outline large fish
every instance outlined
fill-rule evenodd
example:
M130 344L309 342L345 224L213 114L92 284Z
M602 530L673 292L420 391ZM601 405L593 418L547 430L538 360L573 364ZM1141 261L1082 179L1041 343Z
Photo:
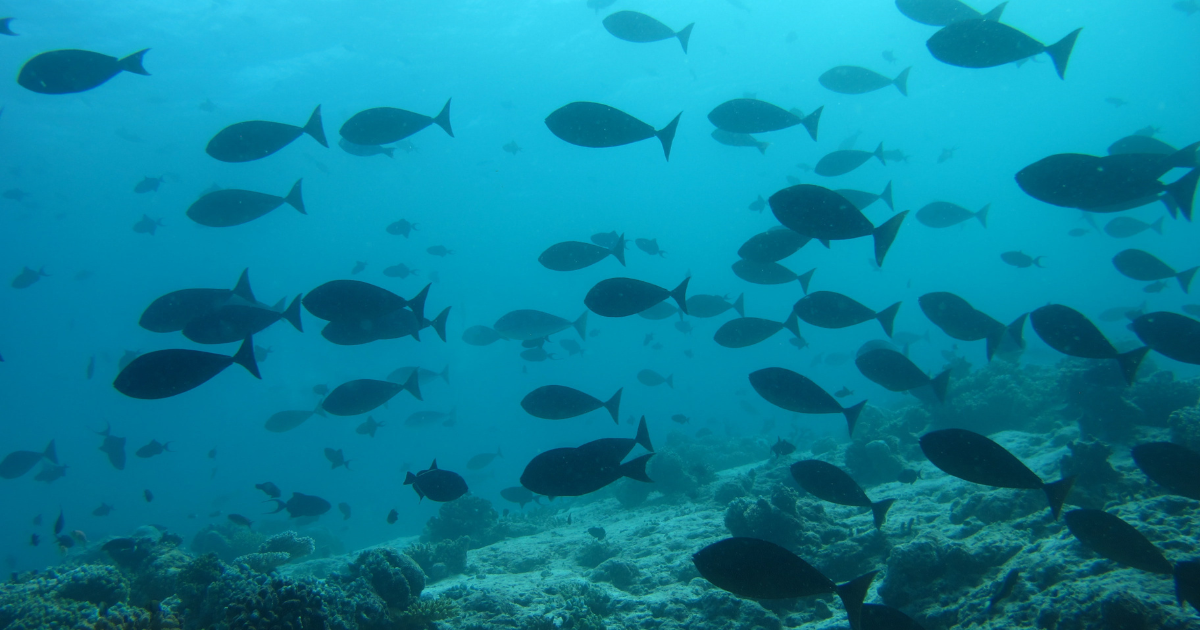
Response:
M245 162L264 158L280 150L304 134L310 135L324 147L328 147L321 120L321 108L319 104L303 127L268 121L248 121L236 123L224 128L211 139L206 147L206 152L214 158L224 162Z
M644 43L655 42L677 37L686 55L689 38L695 23L689 24L677 32L656 19L644 14L632 11L620 11L607 16L603 21L603 25L607 31L619 39L636 43Z
M402 391L407 391L418 400L423 400L419 387L417 373L412 373L404 384L370 379L357 379L342 384L332 390L321 403L321 409L335 416L351 416L366 413L382 405Z
M610 256L615 258L625 267L624 251L626 247L623 234L612 247L608 248L589 243L574 241L561 242L549 247L539 256L538 261L548 269L556 271L572 271L586 268Z
M286 203L302 214L307 214L301 194L301 180L297 180L286 196L281 197L253 191L233 189L223 189L210 192L202 196L190 206L186 212L187 216L198 224L210 227L229 227L243 224L261 217Z
M585 305L593 312L604 317L624 317L638 314L670 298L674 300L684 314L687 314L686 291L691 276L684 279L675 289L669 291L656 285L630 278L614 278L603 280L592 287L585 297Z
M890 78L869 69L856 66L837 66L825 72L818 77L818 81L826 88L838 93L847 94L862 94L882 89L890 85L894 85L902 95L907 96L907 80L911 67L903 69L895 78Z
M65 94L82 92L98 87L123 71L149 76L142 64L142 58L149 49L144 49L120 59L91 51L69 49L44 52L30 59L22 66L17 79L18 84L34 92L45 94Z
M164 333L180 331L192 320L226 303L234 296L248 303L256 303L248 276L248 269L244 269L233 289L185 289L171 292L155 299L143 312L139 320L139 326L152 332Z
M1200 468L1200 454L1184 446L1169 442L1152 442L1135 445L1132 449L1132 459L1146 476L1172 493L1195 500L1200 500L1200 475L1195 474Z
M627 477L646 483L652 482L645 472L645 465L654 454L644 416L640 421L635 438L608 438L591 441L578 447L558 448L543 452L532 459L523 471L520 480L521 486L532 492L550 497L565 496L582 496L598 490L623 477ZM624 459L637 444L652 452L622 463Z
M589 102L572 102L554 111L545 119L545 123L552 133L564 141L579 146L591 148L605 148L625 145L655 137L659 139L668 160L681 113L677 115L670 123L660 130L656 130L651 126L626 113L604 104Z
M803 489L822 500L841 505L861 507L867 507L871 509L876 529L880 529L885 521L887 512L896 499L887 499L873 503L859 485L849 474L832 464L819 460L804 460L792 464L790 468L791 475Z
M800 184L780 190L770 197L769 202L775 217L785 226L799 234L823 241L846 240L868 236L873 238L876 265L881 266L908 211L900 212L876 227L848 200L832 190L816 185Z
M1174 360L1194 365L1200 365L1200 321L1179 314L1167 312L1155 312L1142 315L1133 320L1129 327L1137 335L1140 340L1152 349Z
M1082 29L1076 29L1057 42L1047 46L1019 30L995 20L983 19L973 19L954 22L944 27L933 35L925 44L935 58L950 65L968 68L988 68L1023 60L1043 52L1049 55L1060 78L1064 78L1070 56L1077 37Z
M999 20L1008 2L1002 2L986 14L982 14L958 0L896 0L895 4L902 14L911 19L922 24L942 27L958 21L976 19Z
M438 468L435 459L429 469L420 471L414 475L411 471L407 472L404 485L411 485L421 500L427 497L436 502L447 502L455 500L467 493L468 487L464 479L456 473Z
M267 514L274 514L286 510L290 518L311 517L319 516L329 511L331 505L328 501L316 496L293 492L292 497L286 502L275 498L268 500L275 502L278 506L276 510Z
M752 317L739 317L726 322L714 333L714 340L717 344L727 348L744 348L764 341L784 329L788 330L797 338L802 338L799 331L796 313L792 309L784 321L780 322Z
M719 128L713 130L710 135L716 141L727 146L740 147L753 147L759 150L760 154L765 155L767 149L771 144L770 142L762 141L749 134L730 132Z
M842 413L845 417L848 427L848 433L852 435L855 424L867 401L862 401L850 407L843 408L837 400L813 381L804 376L784 368L765 368L749 374L750 382L755 391L768 402L783 409L797 413L814 414Z
M114 388L129 397L141 399L161 399L184 393L204 383L235 363L242 366L256 378L262 379L253 355L253 340L247 337L233 356L183 349L160 350L140 355L128 364L117 376L113 384Z
M586 340L587 312L586 310L573 322L554 315L531 309L522 309L510 312L502 316L493 324L492 328L501 338L518 341L530 341L545 338L569 328L574 328L581 339Z
M887 335L891 338L894 319L901 303L897 302L886 308L877 312L844 295L828 291L818 291L805 296L794 304L794 311L801 320L818 327L835 329L848 327L869 321L873 319L878 321Z
M558 385L548 385L537 388L525 396L520 403L522 408L529 414L542 419L557 420L566 419L582 415L603 407L610 413L614 423L618 423L619 406L623 389L619 389L608 401L602 401L588 394L569 387Z
M1007 326L973 307L964 299L954 294L946 292L933 292L921 296L918 301L920 307L927 318L952 338L963 341L987 340L986 351L988 360L1004 348L1006 340L1011 340L1012 345L1019 347L1023 346L1023 330L1027 314L1023 314Z
M1045 343L1056 350L1069 356L1094 359L1115 359L1118 363L1126 382L1132 385L1138 368L1150 348L1145 346L1123 353L1119 352L1095 325L1078 311L1062 305L1050 304L1030 312L1029 319L1034 330Z
M504 338L492 328L480 325L470 327L465 330L462 336L463 341L468 344L474 346L486 346L491 344Z
M328 321L353 320L371 320L383 316L410 305L420 299L423 313L423 302L428 286L411 301L401 297L387 290L371 284L354 280L334 280L321 285L309 292L302 301L305 308L315 317Z
M1123 275L1131 279L1148 282L1173 278L1177 280L1184 293L1188 293L1190 284L1194 276L1200 267L1194 267L1178 272L1151 254L1142 250L1134 249L1128 249L1120 252L1113 257L1112 261L1116 269Z
M112 435L111 430L111 426L106 426L106 430L98 433L103 439L101 446L97 449L106 454L105 455L115 470L124 470L126 465L127 457L126 448L127 438Z
M1024 168L1016 174L1016 181L1024 192L1034 198L1053 205L1100 213L1118 212L1158 201L1165 196L1190 220L1195 190L1200 177L1200 169L1194 168L1200 143L1194 143L1171 155L1151 154L1121 154L1102 156L1069 153L1051 155ZM1175 167L1192 168L1190 172L1169 184L1163 184L1159 179Z
M797 125L803 125L815 142L817 138L819 122L823 106L803 117L767 102L749 98L739 98L725 102L713 109L708 115L710 122L719 129L732 133L751 134L781 130Z
M182 330L183 336L197 343L206 344L232 343L258 333L280 320L287 320L298 332L303 332L300 312L301 296L297 296L286 309L282 309L283 300L274 307L259 303L249 303L231 300L227 303L189 320Z
M873 157L877 158L883 165L887 164L884 154L882 141L873 152L852 149L845 149L834 151L822 157L813 169L816 174L827 177L838 176L851 172L864 164Z
M344 139L356 145L374 146L397 142L414 134L433 124L438 124L449 136L454 137L449 116L450 108L449 98L438 115L432 117L392 107L381 107L369 109L359 112L344 123L339 132Z
M936 376L931 378L905 355L894 349L872 345L869 341L856 356L855 363L860 372L871 381L893 392L903 392L926 386L930 386L939 402L944 402L949 381L951 370L947 369Z
M13 479L20 477L27 473L40 461L44 459L55 464L58 462L54 440L51 440L47 446L42 452L28 451L15 451L7 455L0 463L0 478Z

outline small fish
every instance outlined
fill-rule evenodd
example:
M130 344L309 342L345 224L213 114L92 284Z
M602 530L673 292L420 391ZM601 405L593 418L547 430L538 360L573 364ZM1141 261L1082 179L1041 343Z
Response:
M1165 280L1159 280L1144 287L1142 292L1149 293L1159 293L1163 291L1168 285Z
M606 532L604 528L600 527L592 527L587 530L587 533L594 537L595 539L600 540L604 540L606 536Z
M483 468L490 464L496 457L504 457L499 447L495 453L484 453L473 456L467 461L467 468L470 470L478 470Z
M99 517L107 516L112 510L113 506L102 502L100 506L94 509L92 512L93 515Z
M65 514L60 508L60 513L55 522L53 531L56 536L62 533L65 527Z
M277 498L281 496L281 491L275 483L271 482L264 482L255 485L255 488L260 490L273 499Z
M17 289L24 289L29 287L40 280L41 277L48 277L44 267L36 271L26 266L10 283L11 287Z
M64 465L58 465L47 462L43 462L41 470L35 475L34 480L47 483L51 483L63 477L68 466Z
M1127 104L1128 102L1118 97L1108 97L1104 99L1106 103L1118 108Z
M150 192L156 192L165 180L163 177L147 177L135 185L134 192L138 194L142 194Z
M348 520L351 516L351 508L349 504L344 502L338 504L339 511L343 514L343 520Z
M356 433L362 435L369 435L370 437L374 437L378 428L385 426L385 423L381 423L374 420L370 415L366 421L356 427Z
M796 446L790 442L782 439L781 437L777 437L777 442L771 446L771 452L777 457L784 457L796 451Z
M148 444L138 449L135 453L136 456L140 458L148 458L167 452L172 452L168 446L171 442L160 443L156 440L151 440Z
M40 539L39 535L35 533L36 534L31 534L30 539L29 545L35 547L40 544Z
M841 389L834 393L834 397L842 398L854 395L854 391L845 386L844 385Z
M1083 228L1074 228L1068 232L1068 235L1072 237L1081 237L1091 232L1090 230Z
M937 159L937 163L940 164L945 162L953 158L959 147L954 147L952 148L943 148L938 158Z
M691 419L687 416L682 414L675 414L671 416L671 420L679 424L684 424L688 423Z
M762 213L767 206L767 201L760 195L758 195L756 200L750 203L747 208L751 211L755 212Z
M898 60L891 50L884 50L881 54L882 58L889 63L896 63Z
M203 111L211 113L217 109L217 105L209 99L206 99L205 101L199 104L198 108Z
M348 470L349 460L345 459L342 449L334 449L326 447L324 450L324 454L326 458L331 464L331 469L335 469L339 467L344 467Z
M1000 256L1003 262L1018 268L1027 268L1034 266L1040 268L1044 268L1040 261L1046 256L1041 256L1033 257L1020 251L1009 251L1001 254Z
M515 141L513 140L503 146L502 150L511 154L515 156L518 153L522 151Z
M386 268L382 272L384 276L404 279L412 275L416 275L419 270L414 268L410 268L406 265L402 263L397 264Z
M149 76L142 64L142 58L149 49L144 49L120 59L99 53L82 50L55 50L42 53L28 60L19 71L17 83L31 91L43 94L66 94L82 92L95 88L124 72Z
M164 226L162 219L152 219L147 215L143 215L142 219L133 225L132 230L136 233L155 235L158 227Z
M643 342L643 346L648 346L654 339L654 333L647 333L644 338Z
M26 192L16 188L6 190L1 196L6 199L20 202L30 194Z
M403 236L407 239L412 231L416 231L418 228L416 223L412 223L405 219L401 219L388 225L386 231L390 234Z
M429 254L440 257L445 257L445 256L454 254L454 252L441 245L436 245L427 248L426 250Z
M153 494L148 488L143 491L144 498L147 503L153 502L154 498Z
M229 514L227 517L229 521L237 525L249 528L251 527L252 521L246 517L239 514Z
M637 238L635 241L636 246L644 252L650 255L656 255L661 257L665 257L666 252L660 249L655 239Z
M351 271L351 275L356 275L366 269L367 263L361 261L357 261L353 267Z
M74 547L76 543L74 538L69 535L64 534L56 537L56 542L62 551L69 549Z
M397 522L399 514L396 509L392 509L387 515L386 520L389 525Z

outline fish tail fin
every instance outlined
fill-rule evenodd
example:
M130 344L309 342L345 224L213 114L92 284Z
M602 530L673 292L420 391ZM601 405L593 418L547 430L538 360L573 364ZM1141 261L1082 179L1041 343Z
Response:
M55 441L51 440L43 452L43 457L53 463L58 465L58 457L57 457Z
M271 498L273 499L268 499L262 502L273 502L277 504L277 508L273 511L265 513L263 514L275 514L284 510L286 506L286 503L278 499Z
M588 312L586 309L572 324L572 326L582 340L586 341L587 335L587 326Z
M947 369L929 381L939 402L945 402L951 371Z
M740 317L745 317L744 304L744 293L741 293L733 305L733 309L738 313Z
M1182 606L1190 602L1194 608L1200 609L1200 562L1192 561L1182 561L1176 564L1173 573L1177 603Z
M760 154L765 155L767 149L772 143L765 141L759 141L755 147L760 151Z
M319 104L314 110L309 119L303 128L303 132L306 133L315 139L323 146L328 148L328 143L323 129L321 115L321 107Z
M847 408L843 408L842 411L848 423L848 434L852 435L854 427L858 418L865 406L867 401L865 400L857 404Z
M877 148L873 151L872 155L878 159L881 163L886 166L886 160L883 151L883 144L881 141L877 146Z
M1055 66L1057 73L1061 79L1065 79L1065 74L1069 58L1076 40L1082 28L1073 31L1059 41L1045 48L1045 52L1050 56Z
M390 158L394 158L394 153L395 147L381 147L381 152L386 156Z
M247 336L238 350L232 358L232 362L241 365L256 378L261 380L261 376L254 355L252 337Z
M448 363L445 367L438 375L448 384L450 384L450 366Z
M893 192L892 182L889 181L884 190L880 194L879 198L882 199L889 208L894 211Z
M1190 172L1174 182L1165 186L1167 194L1174 200L1185 219L1191 222L1193 204L1197 183L1200 179L1200 168L1193 168Z
M1013 340L1017 346L1021 346L1024 344L1023 339L1023 332L1025 323L1028 317L1028 312L1018 317L1006 327L1005 332L1008 334L1009 338Z
M876 314L875 318L879 321L885 333L891 339L893 332L894 319L902 302L897 302Z
M893 81L893 85L900 91L903 96L908 96L907 85L907 81L911 66L910 66L899 73Z
M675 35L679 40L686 55L687 52L689 40L695 23L691 23L686 26L675 34Z
M241 274L232 292L234 294L250 302L256 302L250 283L248 273L248 268L245 268Z
M1200 142L1196 142L1180 149L1169 155L1167 159L1167 164L1174 167L1181 168L1192 168L1196 166L1197 148L1200 148Z
M815 141L817 141L819 121L823 110L823 106L819 107L808 115L802 118L801 123L809 133L811 138Z
M1194 267L1192 268L1178 273L1176 277L1182 289L1185 294L1189 292L1189 286L1195 274L1200 267Z
M798 326L798 316L793 308L789 313L783 324L784 328L788 330L797 338L801 338L800 332Z
M887 254L895 239L902 223L909 210L898 213L873 231L874 248L875 250L876 264L881 267Z
M990 21L1000 21L1003 12L1007 5L1007 1L999 4L989 12L983 15L982 19Z
M403 385L402 389L409 392L411 395L419 401L424 401L419 387L418 374L418 370L413 370L409 377Z
M1164 217L1159 217L1155 222L1150 225L1150 229L1160 235L1164 234L1163 233L1162 228L1164 220Z
M618 414L623 388L617 390L615 394L607 401L603 403L603 407L609 412L615 424L619 424Z
M680 310L683 314L687 314L686 295L686 290L692 276L688 275L674 290L670 291L670 296L675 300Z
M648 476L645 469L647 463L654 455L654 453L648 453L620 465L619 470L623 477L627 477L639 481L647 483L654 483Z
M673 374L668 376L665 380L666 384L668 384L669 388L674 389L673 380Z
M1062 478L1058 481L1042 485L1049 502L1053 517L1057 519L1061 512L1062 507L1077 477L1073 475Z
M1146 346L1118 355L1116 358L1127 383L1131 385L1136 377L1137 370L1150 348Z
M664 156L668 162L679 119L683 113L681 111L667 126L655 132L656 137L658 137L662 145L664 152Z
M1043 259L1047 257L1043 255L1042 256L1038 256L1034 258L1032 262L1036 267L1041 268L1046 268L1041 262L1042 258Z
M307 214L302 197L301 178L296 181L284 199L284 202L290 205L302 214Z
M863 603L871 584L878 571L872 571L843 584L836 586L837 593L847 613L849 624L852 630L859 630L860 628Z
M1159 197L1159 199L1165 206L1170 216L1173 220L1178 218L1180 207L1173 195L1166 194Z
M800 284L805 295L807 295L813 274L815 273L816 268L813 268L797 277L798 281Z
M979 221L986 230L987 227L987 219L991 204L989 203L982 208L974 215Z
M416 477L412 473L411 471L406 471L406 476L403 485L412 485L416 481Z
M282 318L289 322L298 332L303 332L300 308L303 294L298 294L296 297L282 314Z
M143 68L143 56L151 49L147 48L134 53L118 61L118 67L123 71L148 76L151 74Z
M430 282L413 298L406 301L406 306L412 310L419 322L424 320L424 310L425 304L431 284Z
M887 499L882 501L872 503L870 507L871 507L875 529L880 529L886 520L886 514L895 501L895 499Z
M626 266L624 253L626 248L625 238L624 234L621 234L610 251L612 256L614 256L620 263L623 267Z
M640 420L635 439L636 444L640 445L648 451L654 452L644 414Z
M446 342L446 333L445 329L449 312L452 307L445 307L430 323L431 326L442 341Z
M12 31L10 27L10 23L14 18L9 17L0 19L0 33L7 35L13 36L17 36L18 34ZM2 111L1 107L0 111Z
M433 122L442 128L449 136L453 138L454 134L452 130L450 118L450 105L452 99L448 99L442 109L437 116L433 118Z

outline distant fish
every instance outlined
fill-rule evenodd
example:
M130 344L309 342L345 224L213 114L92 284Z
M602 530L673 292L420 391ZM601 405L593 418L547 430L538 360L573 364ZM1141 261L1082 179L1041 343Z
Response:
M155 235L158 227L162 227L164 225L161 219L152 219L147 215L143 215L142 219L141 219L133 225L132 230L136 233L141 233Z
M842 175L853 171L864 164L873 157L877 158L885 167L887 163L883 153L883 145L881 141L876 149L872 152L851 149L835 151L827 154L820 159L814 168L814 172L819 175L829 177Z
M792 310L783 322L751 317L739 317L725 322L714 334L714 341L723 347L735 349L748 347L766 340L782 330L787 329L798 339L800 335L796 313Z
M754 201L750 203L747 207L750 211L757 212L761 213L767 206L767 202L760 194Z
M637 238L635 241L636 247L646 253L653 256L656 255L661 257L665 256L666 252L660 249L657 243L656 239Z
M277 485L271 482L264 482L255 485L255 488L260 490L266 494L269 498L275 499L281 496L281 492Z
M44 267L36 271L26 266L11 282L10 286L15 289L24 289L29 287L40 280L41 277L50 277L45 271Z
M322 498L293 491L292 497L286 502L278 499L270 499L277 504L277 509L267 514L274 514L286 510L290 518L313 517L319 516L329 511L331 507L330 503Z
M1177 361L1194 365L1200 365L1200 321L1179 314L1168 312L1155 312L1142 315L1133 320L1129 327L1142 342L1157 352Z
M95 508L92 512L92 516L102 517L106 516L113 510L113 506L106 503L102 502L99 507Z
M1022 333L1027 315L1021 315L1007 326L973 307L964 299L954 294L946 292L934 292L923 295L918 299L920 307L927 318L952 338L963 341L987 340L986 352L989 360L997 353L1008 347L1023 347L1024 343Z
M160 350L140 355L119 373L112 384L116 390L132 398L145 399L161 399L184 393L206 382L233 364L241 365L256 378L261 379L253 354L253 341L248 337L233 356L183 349Z
M730 302L727 296L700 294L687 297L688 315L702 319L716 317L732 309L740 316L744 316L744 294L740 294L735 302Z
M287 410L273 413L267 420L264 427L267 431L278 433L289 431L299 426L312 416L314 412L311 410Z
M150 503L154 501L154 495L152 491L148 489L143 489L143 495L145 502Z
M818 291L805 296L795 303L794 309L797 316L805 322L818 327L835 329L848 327L869 321L873 319L878 321L886 334L891 337L893 329L893 321L901 303L898 302L878 312L874 311L844 295L828 291Z
M590 243L575 241L560 242L547 248L538 258L538 262L548 269L556 271L574 271L588 267L612 256L625 267L625 260L624 256L625 244L624 236L622 234L611 247L604 247Z
M187 216L198 224L210 227L229 227L243 224L259 218L286 203L302 214L307 214L301 192L301 180L297 180L286 196L281 197L253 191L233 189L224 189L211 192L203 196L191 205L186 212Z
M586 351L579 343L572 339L560 339L558 342L561 347L568 351L568 356L583 355Z
M857 368L866 378L890 391L897 392L905 392L926 386L930 387L939 402L944 402L951 372L948 368L936 376L931 378L910 359L899 351L886 347L882 347L868 343L860 351L855 361Z
M1113 219L1104 225L1104 229L1105 233L1115 238L1128 238L1136 235L1148 230L1152 230L1159 235L1163 234L1162 229L1164 217L1159 217L1152 225L1132 217L1122 216Z
M1 196L6 199L20 202L30 194L20 189L13 188L4 191Z
M1151 254L1142 250L1134 249L1127 249L1116 254L1112 260L1115 268L1123 275L1134 280L1145 281L1165 280L1175 278L1178 282L1184 293L1188 292L1191 281L1200 267L1194 267L1178 272Z
M385 426L385 423L376 422L370 415L367 420L356 427L356 433L362 435L369 435L370 437L374 437L378 428Z
M149 49L144 49L121 59L89 51L69 49L45 52L37 55L26 62L18 73L17 83L31 91L43 94L65 94L82 92L98 87L123 71L148 76L142 64L142 58ZM12 18L7 18L3 25L6 31L8 23Z
M690 422L690 418L683 414L674 414L670 417L672 421L678 424L686 424Z
M268 121L251 121L241 122L225 127L212 138L206 147L206 152L211 156L221 161L234 163L252 161L266 157L280 150L304 134L310 135L324 147L329 148L321 121L321 108L318 104L307 122L303 127Z
M371 379L358 379L346 382L333 389L321 403L321 408L334 416L351 416L366 413L382 405L402 391L407 391L418 400L423 400L419 387L417 374L413 373L405 383L401 384Z
M158 191L160 185L166 180L162 177L151 177L147 176L141 181L136 184L134 188L134 192L140 194Z
M533 417L551 420L559 420L573 418L604 407L609 412L614 422L618 422L620 401L623 389L619 389L608 401L602 401L588 394L569 387L558 385L548 385L537 388L525 396L520 403L522 408Z
M790 269L776 262L764 262L756 260L741 259L731 265L731 269L737 277L753 284L766 285L779 285L797 281L801 284L802 290L806 293L815 269L811 269L805 273L797 274Z
M405 219L400 219L388 225L386 231L390 234L403 236L407 239L411 232L419 230L417 224L412 223Z
M205 101L199 104L198 108L203 111L210 113L216 111L217 105L210 99L206 99Z
M342 449L334 449L327 447L324 450L324 456L331 464L331 469L335 469L339 467L343 467L349 470L349 460L345 459Z
M435 117L431 117L392 107L380 107L368 109L357 113L345 122L339 131L340 135L351 143L362 145L382 145L397 142L414 134L431 125L435 124L442 128L450 137L454 137L450 119L450 99L448 99L442 109Z
M515 156L518 153L524 151L517 144L515 140L502 146L502 150L511 154Z
M452 501L466 494L468 490L467 484L459 474L450 471L439 469L435 459L429 469L420 471L415 475L411 472L407 472L404 485L412 485L419 498L423 499L427 497L436 502L447 502Z
M1119 352L1095 325L1079 312L1062 305L1051 304L1037 309L1030 313L1029 320L1034 330L1046 344L1064 354L1081 358L1102 359L1115 359L1118 363L1126 382L1132 384L1139 366L1150 348L1146 346L1123 353Z
M338 504L339 511L343 514L343 520L348 520L351 516L351 508L349 504L344 502Z
M645 385L653 387L663 384L667 384L672 389L674 389L673 380L673 374L665 377L652 370L644 369L638 372L637 377L638 381Z
M862 94L882 89L890 85L894 85L902 95L907 96L907 79L911 67L903 70L894 78L890 78L869 69L856 66L837 66L825 72L818 77L818 81L826 88L841 94Z
M840 195L861 211L865 209L876 201L881 200L887 205L889 209L894 210L893 193L892 184L890 180L881 193L877 194L851 189L838 189L834 191Z
M780 225L755 235L745 242L737 252L740 258L760 263L773 263L783 260L798 251L812 239Z
M836 398L843 398L854 395L854 391L845 386L844 386L833 394Z
M848 200L832 190L820 186L800 184L774 193L769 200L773 213L782 224L796 232L823 241L846 240L868 236L873 238L876 263L881 266L893 242L908 211L899 212L883 223L876 227Z
M784 368L766 368L751 373L749 377L752 388L768 402L783 409L797 413L816 414L841 413L847 419L848 433L852 434L856 422L866 404L865 400L850 407L843 408L837 400L818 385L806 377Z
M52 464L48 462L42 462L42 468L34 477L34 481L47 483L51 483L65 476L68 466Z
M907 468L901 470L897 475L897 481L901 483L911 484L921 478L919 471Z
M508 501L519 504L519 506L523 508L525 504L538 501L532 492L525 488L520 486L503 488L500 492L501 497Z
M149 443L140 448L135 451L135 455L140 458L148 458L156 456L166 452L174 452L169 449L170 442L161 443L156 440L152 439Z
M0 477L7 479L16 479L26 474L40 461L44 459L54 464L58 464L55 443L52 439L42 452L26 451L15 451L8 454L0 463Z
M395 509L391 509L386 518L386 522L390 525L396 523L399 517L399 513Z
M472 470L479 470L491 464L494 459L498 457L504 457L499 447L495 453L483 453L472 456L468 461L466 465L467 469Z
M1039 256L1035 257L1020 251L1008 251L1000 254L1001 260L1007 264L1019 268L1028 268L1034 266L1041 268L1045 268L1040 261L1046 256Z
M818 460L804 460L792 464L790 468L791 475L804 490L822 500L841 505L861 507L869 507L872 511L875 528L880 529L884 524L887 512L896 499L887 499L873 503L859 485L848 473L830 463Z
M415 276L419 270L417 269L412 269L403 263L398 263L398 264L384 268L382 272L384 276L396 278L405 279L411 275Z
M492 329L503 338L518 341L530 341L543 339L571 328L575 330L581 339L586 339L587 311L584 312L573 322L551 314L530 309L520 309L507 313L502 316L493 324Z
M376 155L384 155L390 158L394 157L394 147L388 147L377 145L363 145L354 143L342 137L337 144L348 154L360 157L370 157Z
M606 536L606 531L601 527L592 527L587 529L587 533L597 540L604 540Z
M452 426L456 423L457 413L456 409L452 409L448 412L433 410L418 411L409 415L404 421L404 425L412 427L427 426L435 424L441 424L444 426Z
M127 459L126 448L127 438L114 436L111 432L111 426L107 426L105 430L98 433L103 439L101 446L97 448L105 454L113 468L117 470L124 470Z
M1091 232L1086 229L1082 228L1075 228L1068 231L1068 235L1074 237L1081 237Z
M775 457L784 457L796 451L795 445L777 436L777 442L771 446L771 451Z
M607 31L619 39L636 43L649 43L677 37L686 55L690 35L695 23L689 24L677 32L655 19L647 15L632 11L620 11L610 15L603 20L603 25Z
M942 28L927 41L927 47L935 58L950 65L968 68L988 68L1023 60L1044 52L1049 55L1059 76L1064 79L1068 61L1077 37L1082 29L1076 29L1059 41L1047 46L1020 31L997 20L981 19L972 19L954 22Z
M455 253L451 250L441 245L436 245L427 248L426 250L429 254L440 257L444 257Z
M686 290L691 276L685 278L675 289L671 291L649 283L629 278L613 278L600 281L589 290L584 300L586 306L593 312L604 317L626 317L640 313L672 297L683 313L687 314L686 299Z
M940 164L945 162L953 158L957 148L943 148L937 159L937 163Z
M554 111L545 119L545 123L552 133L564 141L577 146L592 148L605 148L625 145L655 137L659 139L668 161L680 114L662 129L658 130L626 113L607 105L591 102L573 102Z
M504 338L493 329L489 327L480 325L470 327L465 330L462 336L463 341L468 344L474 346L486 346Z
M644 417L640 421L635 438L611 438L595 440L574 448L569 447L552 449L541 453L533 458L525 468L520 478L521 485L532 492L550 497L567 496L582 496L599 490L625 476L644 483L652 483L644 468L654 452L624 462L625 457L639 444L648 451L653 451Z
M762 141L748 134L731 132L718 128L711 131L711 137L718 142L727 146L740 147L752 147L757 149L761 154L765 155L767 149L771 144L770 142ZM755 211L761 211L761 206L760 209Z
M926 205L917 211L915 216L917 220L928 227L937 228L945 228L959 224L973 217L977 219L983 227L987 228L987 218L991 203L987 204L977 212L972 212L956 204L948 202L938 201Z
M785 129L797 125L803 125L813 140L817 139L819 120L824 107L819 107L807 116L803 117L770 103L751 98L743 98L727 101L719 105L708 114L709 121L719 129L732 133L743 134L763 133Z
M239 514L229 514L227 517L228 520L236 525L248 528L250 528L252 524L251 520L244 516Z
M11 36L15 36L19 34L17 34L11 30L11 23L14 18L10 17L0 18L0 34L5 35Z

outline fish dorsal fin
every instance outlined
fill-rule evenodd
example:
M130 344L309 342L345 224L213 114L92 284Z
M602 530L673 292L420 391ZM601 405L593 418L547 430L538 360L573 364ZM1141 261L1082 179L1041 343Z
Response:
M248 275L248 268L243 270L232 292L234 294L246 300L251 303L257 302L252 291Z
M431 464L429 471L430 470L436 470L438 469L436 461L436 459L435 458Z

